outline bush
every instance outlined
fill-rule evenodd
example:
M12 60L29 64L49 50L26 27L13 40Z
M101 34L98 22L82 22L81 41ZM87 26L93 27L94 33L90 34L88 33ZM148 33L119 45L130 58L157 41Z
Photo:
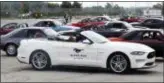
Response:
M32 17L36 18L40 18L44 15L43 14L39 12L34 12L36 13L32 13Z

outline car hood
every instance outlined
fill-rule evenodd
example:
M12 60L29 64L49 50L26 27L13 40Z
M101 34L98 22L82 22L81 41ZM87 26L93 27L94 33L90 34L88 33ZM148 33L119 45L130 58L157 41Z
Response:
M115 37L109 37L108 40L113 41L124 41L124 39L123 38Z
M66 28L77 29L81 29L78 27L66 25L62 26L58 26L58 27L62 28Z
M136 51L141 51L148 52L153 51L155 50L150 47L146 45L137 43L123 42L108 42L110 43L105 43L109 45L111 44L115 46L113 47L118 47L119 48L120 47L127 50Z

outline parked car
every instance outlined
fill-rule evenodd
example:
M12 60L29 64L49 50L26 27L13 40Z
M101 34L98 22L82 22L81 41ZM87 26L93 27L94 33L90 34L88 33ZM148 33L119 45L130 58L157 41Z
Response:
M20 41L24 39L39 38L47 38L53 36L54 36L58 33L56 32L50 28L36 27L30 27L28 28L21 28L14 30L11 32L5 35L1 35L0 40L1 38L0 42L1 41L0 45L0 49L4 50L7 54L7 55L12 56L16 56L17 54L17 48L19 47L20 43Z
M120 30L108 28L106 25L88 25L90 26L86 26L80 29L85 30L91 30L100 34L104 36L105 37L117 37L126 32L122 30L123 31Z
M57 37L53 40L44 40L30 39L22 40L21 43L20 47L18 49L18 54L17 58L19 62L24 63L30 64L32 65L34 69L41 70L48 68L54 65L61 65L88 66L105 68L112 71L116 73L122 73L127 71L132 68L147 68L154 67L155 65L155 57L154 53L155 51L151 48L145 45L132 43L118 42L110 42L109 40L102 36L92 31L83 31L81 32L76 32L76 36L70 36L69 38L65 39L60 39L60 35L56 36Z
M102 22L105 21L103 22L108 21L114 21L108 16L98 16L94 18L93 19L93 20L98 22Z
M89 25L81 28L84 30L92 30L106 37L118 37L127 32L138 29L148 29L145 27L141 27L137 28L139 27L134 27L128 23L127 22L119 21L111 21L113 22L108 22L104 25Z
M124 21L129 23L134 22L139 22L143 20L142 18L136 17L127 16L120 18L120 21Z
M149 29L147 27L137 26L133 26L129 23L122 21L111 21L113 22L108 22L105 24L107 28L115 29L119 30L123 30L128 31L139 29Z
M114 41L119 41L128 42L132 42L141 43L149 46L156 50L156 56L159 57L164 57L164 35L162 35L162 34L159 30L151 29L153 30L149 29L147 30L135 30L127 33L119 37L114 37L116 38L112 37L114 38L109 38L109 40Z
M35 23L33 26L38 27L50 27L54 30L58 32L59 31L68 30L77 29L81 29L78 27L65 25L63 24L59 21L50 19L45 19L47 20L42 20Z
M3 35L8 33L14 30L14 29L27 27L28 25L25 23L20 24L18 23L12 22L14 23L8 23L4 25L0 28L0 35Z
M76 23L72 23L71 26L84 27L90 25L103 25L107 22L105 21L109 21L106 19L104 19L100 17L96 17L98 18L87 18L83 19L80 21Z
M134 26L142 26L154 29L164 29L164 20L162 19L154 18L150 18L152 19L147 19L140 23L141 22L130 23Z

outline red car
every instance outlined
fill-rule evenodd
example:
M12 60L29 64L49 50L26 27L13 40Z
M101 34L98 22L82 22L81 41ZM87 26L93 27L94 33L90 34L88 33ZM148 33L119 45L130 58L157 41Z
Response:
M125 17L120 19L121 21L125 21L129 23L134 22L143 22L141 21L146 20L140 17Z
M86 18L76 23L72 23L71 26L82 27L84 27L90 25L103 25L107 22L103 21L100 21L96 19Z
M7 24L1 27L0 30L0 35L2 35L6 34L10 32L14 29L16 28L17 24L18 23L11 23Z
M148 29L150 30L136 30L126 33L123 35L119 37L117 37L109 38L110 41L119 41L128 42L132 42L141 43L151 47L154 49L155 49L156 53L156 56L164 57L164 35L158 30L153 29L155 30Z
M3 35L8 33L12 31L17 28L22 27L27 27L27 24L25 23L21 24L15 23L10 23L6 24L0 28L0 35Z

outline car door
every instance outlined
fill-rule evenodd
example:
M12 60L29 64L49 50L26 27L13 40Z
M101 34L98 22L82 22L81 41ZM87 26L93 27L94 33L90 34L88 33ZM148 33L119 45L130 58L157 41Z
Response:
M104 18L100 17L96 18L89 24L96 25L104 25L106 23Z
M97 48L93 45L86 44L73 42L67 42L66 44L66 41L63 45L63 50L60 54L60 56L62 60L63 63L64 61L64 64L73 65L80 65L84 66L97 65L95 64L96 62L97 52Z
M112 29L118 31L126 31L127 30L125 26L123 25L125 24L119 23L113 23L113 25Z
M80 27L84 27L91 21L89 20L91 19L88 18L84 19L79 22L74 25Z
M20 43L21 40L26 38L26 36L27 30L25 29L21 29L23 30L20 30L16 33L12 35L9 39L9 40L13 42L17 45L18 45L19 47Z
M137 34L136 34L135 38L134 36L132 40L129 40L132 42L141 43L149 46L157 51L163 51L164 43L163 45L164 42L162 40L158 39L159 38L155 36L155 34L160 35L160 33L156 31L143 31L145 32L140 32Z
M84 27L92 24L94 23L92 21L84 20L85 21L81 22L80 27Z
M96 64L97 54L97 47L93 44L88 44L80 42L74 41L70 41L68 42L63 42L63 49L60 53L60 61L61 63L59 64L77 65L86 66L94 66L98 64ZM88 41L90 40L85 40Z
M146 27L153 28L153 24L152 26L153 22L153 20L151 19L147 19L149 20L146 20L141 24Z
M152 23L152 28L157 28L158 29L162 27L162 25L163 25L164 25L164 24L161 23L163 22L161 20L155 19L154 19Z
M159 56L163 53L164 49L164 40L163 42L161 38L160 40L161 33L157 31L151 31L148 33L152 36L150 38L146 39L142 39L141 43L145 44L149 46L155 50L157 54L157 56Z

